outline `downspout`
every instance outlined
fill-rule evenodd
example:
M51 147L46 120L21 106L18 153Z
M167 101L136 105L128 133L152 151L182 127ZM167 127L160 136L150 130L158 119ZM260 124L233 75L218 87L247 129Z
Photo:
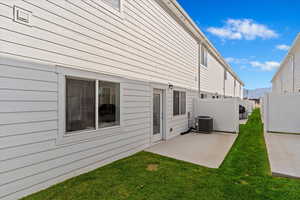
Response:
M198 44L198 92L200 98L201 96L201 45L202 45L200 41Z

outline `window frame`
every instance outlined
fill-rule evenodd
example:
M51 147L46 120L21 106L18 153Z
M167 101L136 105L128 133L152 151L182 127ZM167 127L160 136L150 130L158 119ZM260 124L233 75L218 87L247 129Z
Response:
M90 0L90 2L96 6L96 9L98 9L102 7L103 8L113 14L121 18L122 19L124 19L124 0L120 0L120 7L119 11L105 3L102 0L98 1L94 0Z
M225 68L224 75L224 79L225 81L228 80L228 72Z
M97 92L96 94L97 89L96 88L97 84L97 80L85 78L79 77L70 76L66 75L65 78L65 133L63 134L67 135L76 134L83 132L88 132L97 130L97 125L96 127L97 121L97 117L96 119L97 111L97 104L96 106L97 100L97 96L96 98ZM95 114L94 118L95 122L94 127L96 128L90 129L86 129L75 131L67 131L66 123L67 123L67 89L67 79L71 80L75 80L88 81L94 82L95 86L95 94L94 92L95 97L94 101L95 105L94 110L95 108Z
M173 117L177 117L184 116L187 114L187 92L182 90L175 90L177 89L173 90L173 101L172 99L173 105L172 104L173 109ZM174 94L175 92L179 92L179 103L178 101L179 107L179 114L174 114ZM183 92L185 95L185 113L182 113L182 110L181 105L182 101L181 96Z
M200 57L200 65L204 67L208 68L208 50L206 46L202 44L201 46Z
M112 76L100 74L95 72L84 71L77 69L73 69L62 67L57 67L58 81L58 137L56 141L56 145L63 145L71 143L77 143L83 141L90 140L91 138L95 138L101 136L101 139L105 138L110 136L116 132L121 132L123 124L123 107L122 109L123 101L123 87L124 79ZM95 81L95 117L95 129L91 130L84 130L69 132L66 131L66 87L67 77L80 80L91 80ZM119 104L120 108L119 110L120 120L119 125L111 126L109 127L99 128L98 117L98 103L99 103L98 99L99 81L103 81L115 83L119 83L120 92L119 96L120 96Z

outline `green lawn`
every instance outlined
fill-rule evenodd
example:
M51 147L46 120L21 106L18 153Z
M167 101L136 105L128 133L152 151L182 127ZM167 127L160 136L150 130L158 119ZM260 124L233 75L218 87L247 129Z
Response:
M271 177L270 169L263 136L263 126L260 117L259 110L255 110L253 114L246 125L241 126L240 134L233 147L222 165L219 169L211 169L149 153L143 152L116 162L91 172L69 180L26 198L24 200L85 200L89 199L96 200L120 200L124 199L135 200L180 200L184 199L189 200L193 199L214 200L254 200L258 199L265 200L293 200L300 199L300 181L291 179Z

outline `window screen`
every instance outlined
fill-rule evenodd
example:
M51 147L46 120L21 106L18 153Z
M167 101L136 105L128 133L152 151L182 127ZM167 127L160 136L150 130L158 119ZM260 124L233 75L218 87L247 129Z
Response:
M186 92L176 91L174 91L173 94L173 114L174 116L178 115L182 115L186 114Z
M98 108L98 112L99 128L111 127L112 126L120 125L120 84L116 83L101 81L99 81L99 90L98 99L99 103Z
M186 93L184 92L180 92L181 96L180 94L181 100L180 98L181 107L180 105L181 110L180 108L180 114L182 115L186 114Z
M95 81L85 80L80 80L68 78L66 80L66 132L68 133L76 131L86 130L91 129L95 129Z
M179 107L180 92L178 91L174 91L173 94L173 115L176 116L174 115L179 115L180 111L179 112L180 108L179 110L180 106Z
M205 46L203 44L201 47L201 65L205 66L206 68L207 66L207 50Z

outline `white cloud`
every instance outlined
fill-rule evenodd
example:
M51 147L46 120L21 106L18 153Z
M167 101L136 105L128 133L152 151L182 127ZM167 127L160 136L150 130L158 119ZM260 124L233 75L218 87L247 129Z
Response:
M290 46L283 44L279 45L277 45L276 48L277 49L285 51L288 51L290 47Z
M241 68L239 69L247 69L247 65L248 67L250 66L254 68L257 68L263 71L271 71L274 69L278 68L280 65L281 64L275 61L269 61L263 62L255 61L245 58L240 58L228 57L224 59L228 62L228 63L237 65Z
M272 71L273 69L277 69L280 65L280 63L278 62L272 61L260 62L256 61L252 61L251 63L250 61L250 65L253 67L259 68L264 71Z
M223 27L211 27L207 29L207 31L223 39L239 40L244 39L249 40L253 40L257 38L267 39L274 38L278 37L278 35L275 31L270 29L265 25L259 24L254 22L254 20L250 19L228 19Z
M229 63L240 64L247 64L249 62L248 59L242 58L238 58L228 57L224 59Z

